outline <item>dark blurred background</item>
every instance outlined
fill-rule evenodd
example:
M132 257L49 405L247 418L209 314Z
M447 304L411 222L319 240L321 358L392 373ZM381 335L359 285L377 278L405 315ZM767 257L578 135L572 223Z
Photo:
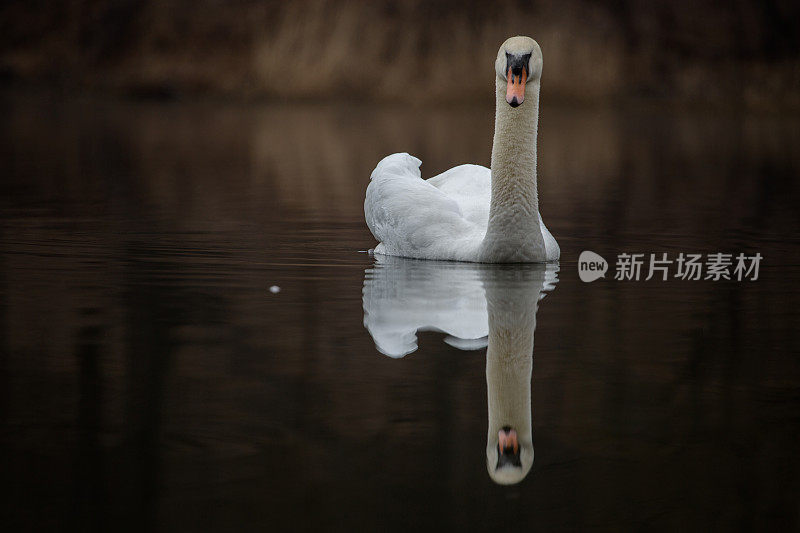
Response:
M130 0L116 2L28 0L2 3L0 16L0 478L13 490L0 506L0 527L7 531L415 531L427 526L441 531L536 530L798 531L800 525L800 195L800 64L797 2L580 2L433 2ZM425 179L461 163L490 164L494 118L493 61L501 41L518 32L536 38L545 53L537 164L542 216L561 246L560 281L538 312L532 392L535 461L529 477L514 487L495 486L486 472L486 362L482 352L460 352L430 331L420 337L420 350L399 361L380 355L364 326L362 291L374 261L365 251L376 244L364 222L364 192L375 164L390 152L407 151L422 159ZM588 248L607 258L627 253L760 253L764 257L758 281L580 282L576 258Z
M526 33L541 44L546 61L543 82L548 101L612 101L631 97L666 99L682 103L778 110L800 110L799 2L788 0L718 2L705 0L654 2L633 0L455 1L400 0L381 2L350 0L302 0L298 1L140 0L16 0L0 6L0 76L6 84L51 86L70 91L109 91L124 95L170 98L199 95L224 96L228 98L339 99L410 101L476 100L491 94L491 65L499 44L510 35Z

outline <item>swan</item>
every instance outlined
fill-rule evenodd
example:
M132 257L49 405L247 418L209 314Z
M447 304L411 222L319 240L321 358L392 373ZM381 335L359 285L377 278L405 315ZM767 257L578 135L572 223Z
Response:
M392 358L400 358L417 350L417 332L432 330L444 332L446 343L463 350L486 349L486 368L488 427L486 452L487 468L490 478L498 484L515 484L526 477L533 463L531 393L534 335L538 303L558 282L556 264L503 267L457 263L421 261L383 255L377 256L375 266L366 270L363 292L364 323L380 352Z
M498 52L495 64L496 107L494 136L490 170L483 166L468 164L458 166L427 180L421 179L419 159L407 153L396 153L382 159L371 174L364 205L366 224L379 243L373 253L422 259L494 263L557 261L560 256L559 246L544 224L540 215L537 188L537 135L542 55L539 45L530 37L516 36L505 41Z

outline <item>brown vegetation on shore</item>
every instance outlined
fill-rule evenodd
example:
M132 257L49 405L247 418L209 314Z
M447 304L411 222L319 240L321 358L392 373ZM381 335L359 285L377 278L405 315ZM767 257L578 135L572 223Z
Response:
M326 0L217 2L209 0L156 0L90 1L59 0L47 3L15 1L0 8L0 74L6 82L168 97L209 94L238 98L323 99L367 99L412 102L474 101L491 94L491 66L498 45L511 34L529 34L540 42L545 58L544 84L549 99L594 102L639 97L774 109L800 109L800 39L796 26L798 7L790 2L740 2L732 6L703 1L673 2L658 6L626 0L591 3L575 0L529 2L501 0L495 2L398 0L389 2Z

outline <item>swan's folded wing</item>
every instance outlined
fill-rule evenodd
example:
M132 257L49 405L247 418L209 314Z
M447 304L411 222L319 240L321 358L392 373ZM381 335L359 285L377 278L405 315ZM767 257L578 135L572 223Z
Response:
M458 204L464 217L478 226L485 228L488 224L489 210L491 194L491 170L480 165L466 164L455 167L426 181L435 186Z
M394 154L381 161L372 174L365 201L365 216L367 224L372 233L384 246L385 252L391 255L452 259L456 248L465 244L459 241L471 239L475 233L475 226L465 218L457 202L435 186L420 178L419 170L420 160L407 154Z

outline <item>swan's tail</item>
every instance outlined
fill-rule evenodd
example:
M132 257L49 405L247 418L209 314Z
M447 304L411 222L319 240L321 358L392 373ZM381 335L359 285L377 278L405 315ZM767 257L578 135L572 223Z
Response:
M395 153L384 158L380 161L370 176L370 180L386 177L403 177L420 179L421 175L420 168L421 160L407 153Z

